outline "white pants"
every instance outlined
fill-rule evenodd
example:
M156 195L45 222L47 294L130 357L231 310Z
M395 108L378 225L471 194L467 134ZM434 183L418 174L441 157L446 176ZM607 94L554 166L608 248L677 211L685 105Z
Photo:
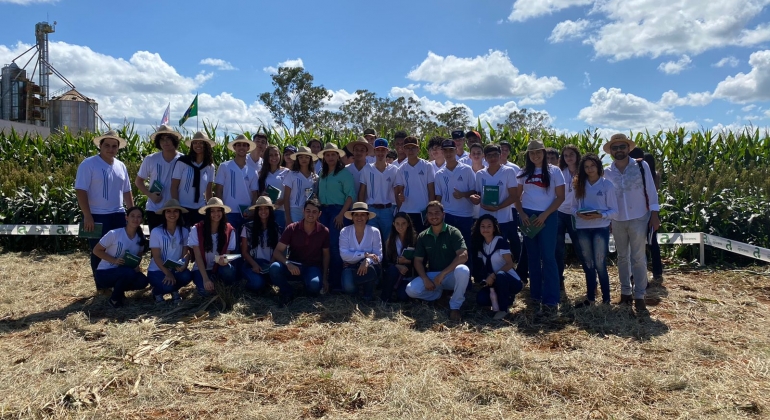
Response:
M462 264L457 266L454 270L445 276L439 288L437 288L431 291L426 289L422 278L417 277L408 284L406 288L406 293L409 297L429 301L434 301L441 297L443 290L454 290L450 302L450 309L460 309L465 299L465 294L470 276L470 271L468 267ZM438 272L429 272L425 274L432 280L440 273Z

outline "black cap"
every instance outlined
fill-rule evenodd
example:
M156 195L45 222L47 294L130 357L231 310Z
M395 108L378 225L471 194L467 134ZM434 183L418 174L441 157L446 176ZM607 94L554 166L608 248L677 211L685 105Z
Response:
M419 145L417 139L413 137L407 137L404 141L404 147L408 146L412 146L419 147Z
M501 150L499 146L494 144L490 144L485 146L483 150L484 154L484 155L495 152L500 153L501 153Z
M451 135L452 139L460 139L465 138L465 134L463 130L459 129L458 129L451 131Z
M377 135L375 130L371 128L368 128L363 131L363 136L370 135L372 135L376 137Z
M503 140L499 142L500 147L501 146L505 145L508 146L509 150L511 149L511 145L507 140Z
M456 146L454 141L449 139L445 139L441 144L441 148L444 149L453 148L451 149L456 149Z

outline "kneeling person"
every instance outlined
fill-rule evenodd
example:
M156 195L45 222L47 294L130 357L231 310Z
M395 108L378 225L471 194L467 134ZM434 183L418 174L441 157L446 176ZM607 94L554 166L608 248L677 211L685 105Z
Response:
M427 207L427 220L430 225L428 229L419 234L415 249L414 267L418 277L407 285L406 292L409 297L432 301L439 299L443 290L454 290L450 302L450 318L458 322L461 318L460 308L465 299L464 295L467 287L470 275L469 269L465 264L468 258L466 246L461 233L457 228L444 223L444 210L442 204L437 201L431 201Z
M177 305L183 301L178 291L192 281L192 272L187 268L192 254L187 244L189 236L189 231L184 225L182 214L188 212L176 199L170 199L155 213L163 217L161 224L153 229L150 234L150 241L151 259L147 275L149 281L152 286L156 304L165 304L164 295L172 293L172 304ZM176 268L165 267L167 260L176 263Z

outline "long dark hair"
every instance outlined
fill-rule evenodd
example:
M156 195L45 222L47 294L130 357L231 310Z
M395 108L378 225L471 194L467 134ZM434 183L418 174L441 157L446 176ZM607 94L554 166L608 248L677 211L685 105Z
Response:
M296 159L294 161L292 167L292 171L295 172L299 172L301 168L300 163L300 157L302 156L306 156L308 155L298 155ZM308 157L310 160L308 167L309 172L313 173L314 171L314 162L312 158L313 157L308 156Z
M212 235L211 228L211 212L212 208L207 208L205 217L203 221L203 247L205 252L218 252L223 249L227 245L226 230L226 226L228 223L224 209L222 209L222 219L219 223L217 234L218 234L216 251L214 250L211 235Z
M471 243L472 249L478 250L482 248L485 242L484 237L481 235L480 228L481 223L485 220L490 220L493 225L493 236L502 236L498 221L495 217L490 214L484 214L478 218L476 222L473 224L471 232Z
M142 226L141 225L137 228L136 232L139 237L138 245L142 248L142 254L146 250L149 243L144 234ZM144 220L145 212L143 208L136 206L134 206L127 209L125 214L128 215L135 210L138 210L141 214L143 220Z
M569 150L573 151L576 156L576 160L578 163L581 159L581 154L577 146L571 144L567 144L569 145L564 146L561 152L560 158L559 161L559 168L563 170L564 169L568 167L568 165L565 161L564 156L564 151Z
M167 220L165 217L166 211L175 211L179 212L179 216L177 220L176 226L180 231L181 235L180 236L180 244L184 245L183 241L184 239L184 235L183 233L186 228L185 218L181 216L182 214L181 210L177 209L165 209L163 212L163 220L161 224L165 235L168 227L167 224Z
M519 176L518 174L518 178L525 178L526 181L530 180L534 175L536 168L534 162L530 159L529 154L529 150L525 155L525 168ZM542 173L542 182L547 190L550 186L550 174L548 168L547 155L544 149L543 154L543 159L541 167Z
M389 237L387 238L385 248L385 255L387 260L394 263L398 260L398 256L396 244L396 240L399 236L395 226L396 219L401 218L405 219L407 222L407 229L405 235L405 240L402 244L403 248L414 247L416 240L416 235L412 221L406 212L398 212L394 217Z
M325 178L329 173L329 169L328 165L325 160L325 156L322 160L322 167L321 178ZM338 159L334 169L334 173L332 174L336 175L339 171L343 170L345 166L343 165L341 157L338 154ZM323 153L325 154L327 151Z
M188 150L187 156L189 156L192 162L197 162L197 154L192 147L192 143L195 141L201 141L204 145L203 158L201 167L203 168L207 167L213 163L213 151L211 146L208 141L202 140L194 140L194 141L190 143L189 152Z
M573 184L575 196L577 199L581 199L585 197L585 185L588 178L584 168L585 162L592 161L596 166L599 177L603 176L604 169L600 158L596 155L592 153L588 153L579 160L577 176L572 180Z
M267 248L275 249L277 245L279 237L279 228L275 220L275 209L271 206L267 206L269 210L269 214L266 226L263 226L262 221L258 214L259 207L255 212L255 217L252 222L251 241L251 248L253 249L259 247L262 241L263 232L267 230L267 243L265 244Z
M259 172L258 179L258 186L260 194L264 192L266 187L266 179L272 168L269 162L269 155L271 150L275 150L281 156L280 150L277 146L273 145L268 145L264 153L263 158L263 163ZM281 163L279 162L278 165L280 169Z

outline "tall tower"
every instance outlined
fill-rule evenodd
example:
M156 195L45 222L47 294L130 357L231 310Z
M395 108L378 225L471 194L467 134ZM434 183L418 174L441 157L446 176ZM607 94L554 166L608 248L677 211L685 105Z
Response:
M49 55L48 34L55 32L55 21L53 26L46 22L40 22L35 25L35 33L38 52L39 84L41 89L42 103L41 109L43 125L47 127L49 123L48 112L48 102L50 98L50 92L49 77L52 73L48 63L50 62Z

